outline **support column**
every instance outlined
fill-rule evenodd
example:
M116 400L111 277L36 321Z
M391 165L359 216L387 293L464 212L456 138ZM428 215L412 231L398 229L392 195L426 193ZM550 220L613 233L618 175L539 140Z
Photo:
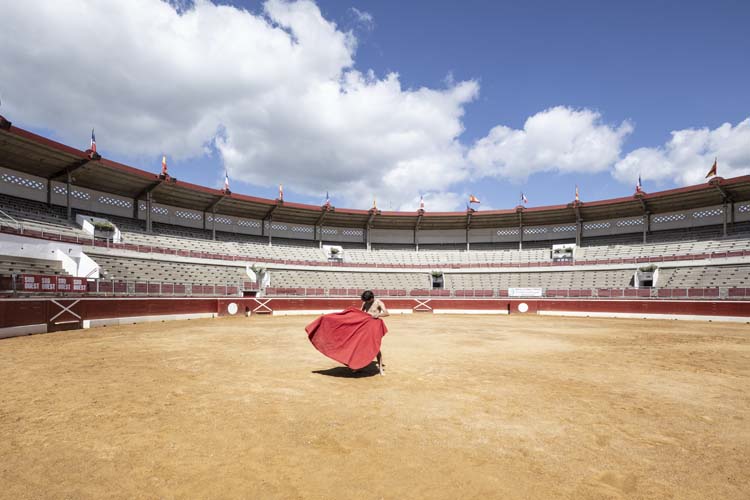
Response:
M67 218L70 220L72 216L71 201L71 173L68 169L66 180L67 178L66 187L66 198L67 214Z
M364 230L365 236L365 240L367 252L368 251L372 250L371 249L370 226L369 228L369 224L367 227L366 225Z
M650 229L650 215L648 212L643 215L643 244L647 244L647 235Z
M47 203L48 207L52 207L52 184L53 180L49 179L47 181Z
M215 206L212 210L212 240L215 241L216 239L216 227L215 229L216 223L216 211Z
M728 200L724 199L723 206L723 236L726 237L727 235L727 226L728 218L727 207L728 209L727 201Z
M416 227L413 232L413 236L415 247L416 252L420 251L419 250L418 230Z
M272 230L273 220L272 215L270 215L268 219L268 242L269 246L272 246L272 234L273 228Z
M467 225L466 232L466 250L469 251L470 249L469 229L469 228Z
M523 225L522 214L523 213L519 212L519 250L523 250Z
M578 218L576 221L576 246L579 247L581 246L582 234L582 219Z
M151 192L148 192L146 199L146 231L151 234L152 231L152 197Z

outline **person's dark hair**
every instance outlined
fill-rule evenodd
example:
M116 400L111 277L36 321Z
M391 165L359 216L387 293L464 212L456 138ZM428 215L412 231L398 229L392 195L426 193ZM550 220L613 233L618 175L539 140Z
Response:
M373 292L369 290L367 290L362 293L361 298L361 299L364 303L362 309L364 311L368 311L370 308L375 298L375 296Z

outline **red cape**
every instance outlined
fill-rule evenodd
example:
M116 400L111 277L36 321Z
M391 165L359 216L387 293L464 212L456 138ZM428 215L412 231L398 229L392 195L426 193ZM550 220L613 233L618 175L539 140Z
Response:
M360 369L370 364L380 350L382 338L387 332L387 328L382 320L374 318L369 314L354 307L350 307L344 311L320 316L308 325L305 329L311 342L316 349L326 356L347 366L352 369Z

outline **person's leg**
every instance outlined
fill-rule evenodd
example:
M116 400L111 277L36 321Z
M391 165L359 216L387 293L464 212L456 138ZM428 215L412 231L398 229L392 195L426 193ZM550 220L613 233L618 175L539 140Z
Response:
M379 351L377 355L377 364L381 375L384 375L384 365L382 359L382 352Z

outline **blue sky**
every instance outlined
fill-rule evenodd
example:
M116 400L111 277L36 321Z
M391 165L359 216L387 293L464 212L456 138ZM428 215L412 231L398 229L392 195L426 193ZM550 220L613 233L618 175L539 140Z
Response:
M96 125L99 150L114 159L157 172L162 151L168 155L172 175L192 182L219 187L227 167L234 191L274 198L278 181L284 183L286 199L319 204L327 189L338 206L370 205L370 194L377 195L381 208L415 208L420 193L427 193L427 207L461 209L468 192L480 197L483 208L507 208L517 205L520 191L526 192L531 206L569 202L578 183L583 201L630 195L638 174L642 174L647 192L699 182L717 155L720 176L750 174L750 34L750 1L694 2L539 2L409 2L320 0L316 5L324 22L336 27L309 43L332 47L326 51L318 47L307 58L320 64L301 62L290 71L280 60L287 52L281 51L275 56L282 69L274 86L295 78L303 83L284 98L305 91L303 75L322 74L309 82L311 87L334 76L372 71L370 85L384 81L389 73L397 73L400 89L384 103L394 103L393 116L408 105L408 93L423 88L449 93L467 81L466 87L431 108L433 98L423 96L416 113L391 124L374 111L362 108L373 99L361 95L362 103L344 104L340 115L316 129L317 117L327 111L292 102L287 106L263 93L264 106L253 106L256 79L238 91L234 102L248 102L246 109L229 112L204 126L184 127L184 122L201 122L206 113L200 104L227 90L210 78L181 102L157 98L169 89L140 88L138 81L148 77L149 51L140 50L131 30L113 28L112 47L124 47L130 62L108 89L94 78L84 83L103 109L78 118L72 126L52 113L75 113L57 102L42 110L28 109L45 104L23 103L18 94L31 92L7 82L1 110L15 123L80 146L87 144L81 131ZM315 15L298 4L278 3L274 10L257 1L220 2L247 10L256 18L284 28L294 40L302 26L282 16ZM43 55L25 53L22 44L15 44L1 56L25 63L4 67L20 81L33 70L55 79L59 68ZM420 135L428 127L430 138L383 153L355 136L341 139L350 128L388 149L388 128L400 127L399 138ZM195 37L168 39L168 44L203 45L239 15L228 12L224 18L203 24ZM123 12L162 19L160 27L180 22L145 0L122 5ZM149 135L159 146L140 148L138 120L155 124ZM341 35L347 33L356 44L347 64ZM535 115L544 125L535 137L524 126ZM110 123L114 112L134 123L131 130ZM185 65L202 66L206 58L179 58L178 72ZM248 67L253 71L274 73L273 61ZM57 15L44 1L37 8L42 19ZM124 80L136 81L118 93L107 91ZM96 55L101 64L117 63L110 53ZM96 12L104 22L117 17L117 11ZM79 16L75 0L69 0L67 16ZM358 181L346 170L367 172L367 180ZM117 95L132 95L133 116L127 116L128 100ZM72 54L73 65L86 63L86 55ZM59 86L75 86L75 80L60 77ZM31 90L42 94L60 90L49 86ZM225 64L227 79L233 78L235 65ZM206 7L185 7L206 17ZM158 124L168 114L185 116ZM242 59L242 42L232 49ZM487 139L494 127L501 127L494 139ZM225 28L237 35L247 27ZM74 89L68 99L79 106ZM180 94L180 81L173 85L175 95ZM43 48L55 40L36 42ZM360 116L366 121L349 128ZM306 111L295 117L295 106ZM445 127L430 127L443 119ZM252 140L263 146L247 148ZM378 178L379 161L385 174ZM268 121L256 117L269 113Z

